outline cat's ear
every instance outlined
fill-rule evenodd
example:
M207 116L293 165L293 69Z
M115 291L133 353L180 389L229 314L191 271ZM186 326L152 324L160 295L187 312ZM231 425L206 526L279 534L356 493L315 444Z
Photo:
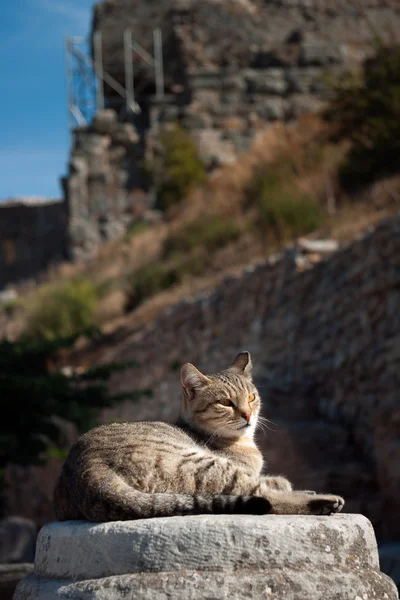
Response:
M211 383L211 380L200 372L195 366L189 363L183 365L181 372L181 383L186 393L187 391L190 395L194 395L195 391L200 389Z
M232 364L227 370L231 371L238 374L251 378L252 364L251 357L249 352L242 352L237 355L235 360Z

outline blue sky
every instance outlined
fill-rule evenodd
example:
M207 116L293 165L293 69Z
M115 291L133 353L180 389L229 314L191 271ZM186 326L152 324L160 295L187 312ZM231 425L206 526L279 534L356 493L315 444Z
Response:
M14 0L10 2L2 0L0 10L0 69L1 81L0 104L0 200L11 196L30 195L61 197L60 176L66 173L70 141L67 110L64 53L64 36L86 36L91 26L93 0Z

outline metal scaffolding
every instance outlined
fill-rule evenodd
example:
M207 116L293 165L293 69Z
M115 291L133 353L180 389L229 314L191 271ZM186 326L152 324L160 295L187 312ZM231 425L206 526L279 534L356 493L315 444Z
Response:
M69 124L71 129L89 124L97 112L107 107L104 92L104 84L108 85L125 101L121 103L120 117L130 120L133 115L141 111L135 97L135 57L145 68L154 70L154 77L157 101L161 101L164 97L163 43L161 28L153 30L153 54L151 54L135 41L131 30L125 30L122 38L124 62L125 85L121 85L117 80L104 69L103 52L103 41L101 32L95 32L93 36L93 59L89 38L68 37L65 42L65 53Z

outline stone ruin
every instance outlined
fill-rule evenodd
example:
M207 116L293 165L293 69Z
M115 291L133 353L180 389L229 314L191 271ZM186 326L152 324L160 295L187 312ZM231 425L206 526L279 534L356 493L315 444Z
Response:
M201 156L209 169L234 161L268 125L278 120L292 122L305 113L318 111L329 96L325 78L327 73L335 74L344 68L356 65L371 53L376 34L386 41L398 39L400 29L400 8L397 2L388 0L165 0L107 0L94 6L93 33L102 33L104 68L120 85L125 86L123 36L125 30L131 30L134 40L147 51L152 52L154 27L162 29L165 84L164 98L157 97L153 70L146 67L135 54L134 70L135 98L142 111L127 118L124 99L106 84L104 89L107 111L97 116L90 127L74 131L69 173L64 180L65 195L69 209L69 235L71 254L78 257L90 254L103 240L119 236L128 222L152 208L155 197L146 190L140 174L140 164L153 146L159 126L179 121L196 142Z
M92 33L102 32L104 68L121 85L125 85L123 54L123 32L130 28L134 39L146 50L152 50L152 33L155 26L162 29L165 78L165 97L156 99L154 72L145 68L139 59L134 63L135 97L142 112L126 117L125 100L105 84L105 111L97 114L90 126L74 129L68 172L62 180L64 203L27 209L24 205L8 208L1 206L0 288L13 281L37 276L53 262L66 258L77 259L91 256L104 241L120 237L133 220L154 218L154 194L147 189L141 174L141 163L153 146L159 125L179 121L194 139L202 157L209 169L234 161L269 124L277 120L292 122L306 112L318 111L329 95L325 80L325 75L359 63L372 51L377 35L384 41L398 41L400 29L400 7L397 0L161 0L106 0L95 5Z
M62 180L65 198L68 209L68 235L70 256L74 259L84 258L92 255L104 241L121 237L125 232L127 227L135 217L142 217L148 204L148 199L145 193L139 189L138 174L140 161L143 157L140 148L140 141L134 125L130 123L119 123L115 111L108 109L96 115L90 127L76 129L73 136L73 146L70 158L68 176Z
M124 30L131 29L134 40L151 53L153 28L162 27L163 39L166 96L160 103L155 96L154 71L143 68L143 64L138 58L136 66L137 100L143 112L138 118L139 127L151 129L155 123L179 120L194 136L207 163L216 164L233 161L239 152L246 149L259 130L275 120L292 121L305 112L316 112L329 94L325 80L326 73L337 73L345 66L354 66L369 55L373 49L373 36L377 34L387 40L397 35L400 27L400 10L397 4L377 1L283 0L176 0L143 2L136 0L107 0L95 6L93 32L101 32L107 70L121 85L125 85L122 38ZM118 111L124 101L107 85L105 91L108 103Z
M18 585L13 600L55 600L59 598L74 600L179 600L222 599L311 600L397 600L398 595L394 582L380 572L376 542L371 523L363 515L345 515L327 517L285 516L207 515L150 519L146 520L106 523L75 521L45 525L39 536L34 571Z

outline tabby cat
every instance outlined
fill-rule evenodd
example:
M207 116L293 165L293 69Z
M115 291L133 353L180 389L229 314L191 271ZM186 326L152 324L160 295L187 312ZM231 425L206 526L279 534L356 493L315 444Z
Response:
M260 396L251 379L251 361L249 352L241 352L230 367L219 373L206 376L189 363L184 365L181 372L183 399L181 415L176 425L159 422L131 422L102 425L86 433L75 442L70 451L56 485L54 500L56 517L60 520L85 519L92 521L108 521L207 513L288 514L328 514L340 511L345 503L341 497L333 495L317 495L312 492L294 491L288 480L280 476L260 475L264 460L253 439L260 410Z

